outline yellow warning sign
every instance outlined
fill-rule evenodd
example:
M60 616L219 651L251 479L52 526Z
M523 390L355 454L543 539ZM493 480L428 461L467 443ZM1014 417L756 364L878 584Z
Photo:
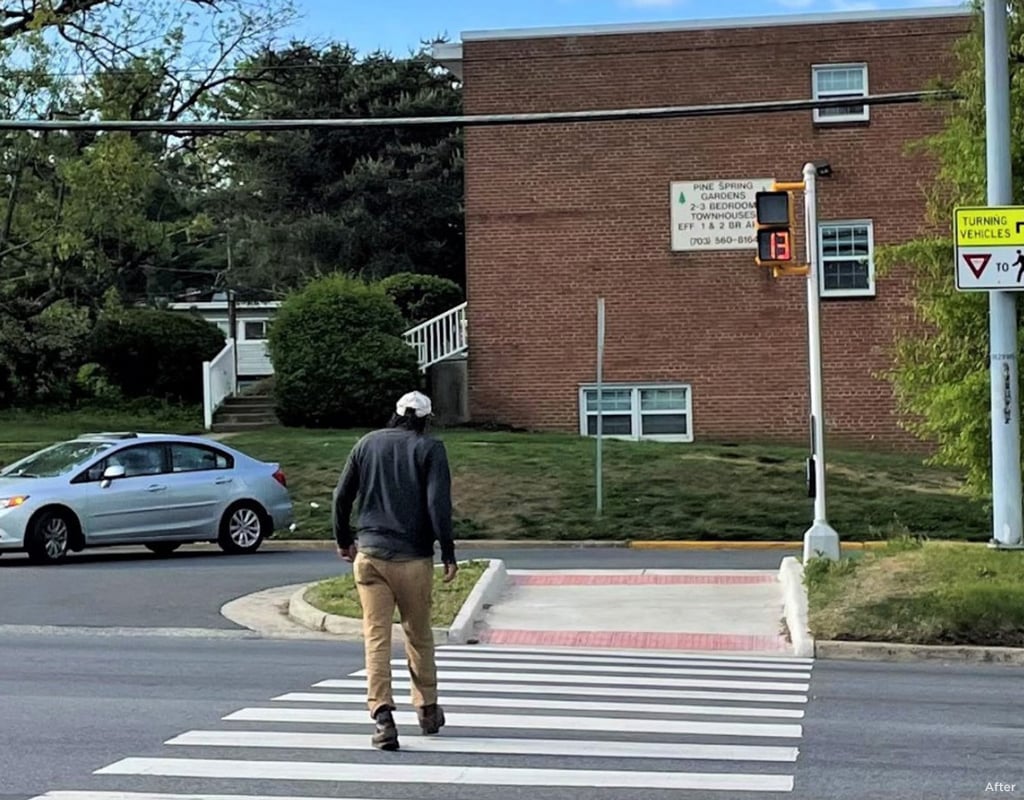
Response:
M961 207L955 209L955 227L956 243L958 247L1013 246L1024 245L1024 207Z

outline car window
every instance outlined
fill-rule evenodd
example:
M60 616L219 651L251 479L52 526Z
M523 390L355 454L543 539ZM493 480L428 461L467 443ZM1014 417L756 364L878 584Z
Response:
M109 449L111 445L107 442L69 441L48 447L14 463L0 471L0 475L7 477L41 478L56 477L72 471L105 450Z
M206 447L176 443L170 445L172 472L185 472L229 469L232 465L232 460L226 453Z
M123 466L125 470L125 477L156 475L164 473L164 445L154 444L130 447L112 454L104 462L100 474L109 466ZM96 470L91 470L90 478Z

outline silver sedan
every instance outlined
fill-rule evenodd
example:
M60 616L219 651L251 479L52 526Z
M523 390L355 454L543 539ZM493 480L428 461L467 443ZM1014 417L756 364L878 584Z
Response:
M168 554L187 542L216 542L227 553L256 552L263 540L293 523L293 510L285 476L277 464L260 461L221 443L201 437L132 433L102 433L86 435L45 448L0 470L0 552L25 550L35 563L60 563L69 552L95 547L143 544L155 553Z

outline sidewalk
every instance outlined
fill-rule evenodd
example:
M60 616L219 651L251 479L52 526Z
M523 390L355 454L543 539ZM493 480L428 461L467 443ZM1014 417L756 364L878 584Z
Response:
M630 570L508 570L509 586L502 598L489 609L477 637L486 644L600 648L776 655L791 655L792 649L784 634L783 594L777 571L743 570L676 570L634 569Z

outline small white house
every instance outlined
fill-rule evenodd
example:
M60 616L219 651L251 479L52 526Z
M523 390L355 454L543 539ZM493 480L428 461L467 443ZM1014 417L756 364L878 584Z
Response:
M261 301L257 302L235 301L235 331L232 337L229 303L226 297L214 295L215 299L207 301L169 303L169 310L197 314L218 327L229 339L234 338L237 346L237 378L242 383L269 377L274 373L267 347L268 326L281 302L275 301Z

